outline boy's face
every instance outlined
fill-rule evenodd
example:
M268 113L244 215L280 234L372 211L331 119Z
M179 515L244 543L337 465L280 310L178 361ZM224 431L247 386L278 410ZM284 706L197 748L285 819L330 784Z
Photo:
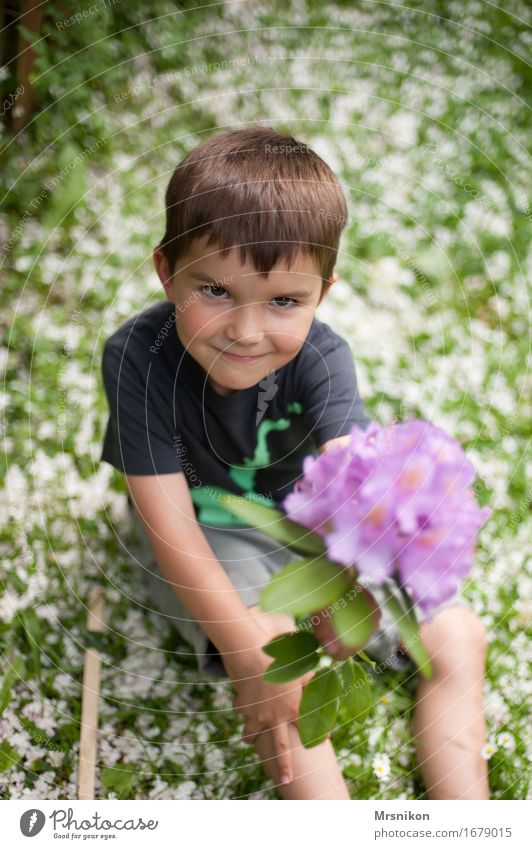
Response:
M215 246L206 247L207 235L193 241L186 256L181 257L173 275L163 254L157 248L154 252L154 264L169 301L176 305L176 329L183 346L202 368L214 390L223 396L255 385L270 373L282 367L296 356L305 342L316 308L336 278L335 273L323 288L319 269L315 260L308 255L300 254L289 270L283 262L270 271L265 279L247 262L242 265L238 249L232 249L223 259Z

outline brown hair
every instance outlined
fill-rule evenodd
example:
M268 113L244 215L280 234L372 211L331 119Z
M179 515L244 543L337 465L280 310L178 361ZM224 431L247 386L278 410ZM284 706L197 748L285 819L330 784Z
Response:
M242 263L249 256L257 271L265 276L283 258L290 267L300 250L316 258L323 281L327 281L334 269L340 237L347 221L347 205L340 183L329 166L306 145L269 127L253 126L219 134L206 140L187 155L174 171L166 191L166 231L159 245L173 273L178 259L185 254L194 239L208 234L208 244L218 245L222 258L234 247L239 247Z

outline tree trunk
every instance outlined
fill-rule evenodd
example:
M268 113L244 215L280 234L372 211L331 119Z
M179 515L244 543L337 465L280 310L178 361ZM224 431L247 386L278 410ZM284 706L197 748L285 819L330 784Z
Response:
M18 34L17 65L16 69L17 85L24 86L16 104L23 109L17 109L12 123L14 134L18 133L29 121L35 107L35 93L29 78L33 70L35 61L35 53L26 39L19 30ZM40 33L42 17L42 4L37 0L21 0L21 12L20 23L33 32Z

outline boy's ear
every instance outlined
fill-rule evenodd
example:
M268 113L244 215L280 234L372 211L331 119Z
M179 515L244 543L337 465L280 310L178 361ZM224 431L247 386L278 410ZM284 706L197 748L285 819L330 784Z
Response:
M318 303L319 305L333 284L338 280L338 276L336 272L333 272L330 277L327 283L323 284L322 289Z
M175 302L175 298L173 288L173 275L170 271L168 261L161 249L157 246L153 252L153 260L156 271L165 291L168 300L173 303Z

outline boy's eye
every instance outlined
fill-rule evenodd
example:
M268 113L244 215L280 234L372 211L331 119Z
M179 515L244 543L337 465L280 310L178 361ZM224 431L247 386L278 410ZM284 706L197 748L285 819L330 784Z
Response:
M280 301L285 303L277 303L277 306L284 308L298 303L295 299L284 296L278 296L272 300L279 302Z
M213 298L218 299L222 299L219 297L220 293L224 294L227 290L220 286L213 284L205 284L200 288L203 293L212 295Z

